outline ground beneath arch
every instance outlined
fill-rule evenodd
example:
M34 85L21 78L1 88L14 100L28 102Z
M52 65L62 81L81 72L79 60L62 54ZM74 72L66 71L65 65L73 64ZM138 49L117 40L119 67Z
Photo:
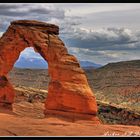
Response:
M122 136L128 135L132 135L132 136L136 135L140 135L140 127L136 126L115 125L92 124L92 122L90 121L83 121L71 122L60 118L56 116L57 117L41 118L40 119L24 116L20 116L7 110L1 110L0 113L0 123L1 121L0 128L0 136L94 136L119 135L124 135Z
M93 124L93 122L89 121L76 121L76 122L65 120L59 117L60 116L45 118L45 117L43 113L44 107L44 101L43 96L38 96L41 95L42 95L41 91L45 94L43 90L38 91L38 95L35 99L34 97L32 103L28 102L29 96L30 95L34 95L37 93L32 89L26 88L26 91L26 95L24 91L25 89L20 87L16 87L17 93L17 95L15 101L13 105L13 112L5 109L1 109L0 112L0 136L106 136L104 135L115 136L121 135L123 136L127 135L136 136L140 135L140 128L139 126L127 125L120 125L116 124L112 125L106 124L102 125L104 124L97 125L99 124ZM47 90L46 93L47 95Z

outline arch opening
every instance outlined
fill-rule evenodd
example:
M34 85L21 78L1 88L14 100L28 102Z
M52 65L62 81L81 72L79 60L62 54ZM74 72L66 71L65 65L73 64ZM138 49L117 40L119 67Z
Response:
M15 88L19 87L20 88L27 89L25 88L33 89L39 92L39 90L48 90L48 85L50 77L49 78L48 70L48 66L47 61L45 61L39 53L34 51L33 47L29 47L25 49L20 53L20 55L18 59L15 63L13 68L12 69L8 74L8 78L10 82Z
M48 91L48 87L50 79L50 77L48 73L48 65L47 63L42 57L39 53L34 51L33 47L28 47L21 52L19 57L17 61L15 62L14 66L10 72L8 73L8 77L9 81L13 86L15 92L15 96L13 106L12 104L13 112L17 114L17 115L30 117L33 118L41 119L45 117L43 113L44 109L44 104L47 97ZM34 117L33 115L34 113Z
M24 101L32 103L38 101L44 103L47 96L48 91L48 87L50 79L50 77L48 73L48 64L46 60L41 56L38 50L36 50L36 48L27 46L29 47L25 48L20 52L19 51L19 55L12 68L8 73L9 74L0 76L0 87L1 87L5 88L7 85L11 88L9 91L7 90L6 89L4 93L5 95L0 97L1 103L0 101L0 106L9 109L13 109L12 106L13 103L18 103ZM9 94L14 95L14 97L11 96L11 99L9 97L11 95ZM10 95L7 97L5 96L7 95L5 94ZM10 94L7 92L11 91L10 92Z

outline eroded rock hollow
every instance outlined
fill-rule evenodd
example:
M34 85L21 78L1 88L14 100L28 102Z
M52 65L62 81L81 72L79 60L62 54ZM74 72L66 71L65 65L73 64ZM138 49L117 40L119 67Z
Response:
M21 52L28 47L33 47L35 51L39 53L48 63L48 68L49 74L51 78L48 89L48 95L45 104L45 108L46 108L44 112L46 116L52 114L52 115L59 114L63 116L71 116L81 118L79 117L95 120L97 111L97 107L95 97L92 92L88 84L87 79L84 72L80 66L78 61L75 56L69 54L62 40L58 37L59 31L59 27L55 25L42 22L38 21L22 20L13 21L7 30L0 39L0 106L8 103L11 104L14 102L14 98L15 94L12 85L8 82L7 75L9 71L13 68L14 64L19 57Z

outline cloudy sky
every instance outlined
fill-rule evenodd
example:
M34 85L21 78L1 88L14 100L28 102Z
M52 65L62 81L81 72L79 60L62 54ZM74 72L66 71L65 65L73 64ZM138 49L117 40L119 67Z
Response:
M60 29L60 37L64 42L70 53L76 55L79 60L86 60L105 65L106 63L128 60L140 59L140 4L138 3L82 3L36 3L19 3L15 4L5 3L0 3L0 36L4 32L9 25L9 22L13 20L26 19L30 19L39 20L59 25ZM27 57L32 57L40 60L40 56L35 54L32 49L26 49L22 54L22 56Z

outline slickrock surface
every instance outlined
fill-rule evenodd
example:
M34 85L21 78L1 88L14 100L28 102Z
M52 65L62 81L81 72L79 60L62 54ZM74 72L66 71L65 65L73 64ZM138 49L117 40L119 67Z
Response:
M24 117L18 116L9 112L7 112L4 110L5 112L0 112L0 136L122 136L139 136L140 134L140 127L134 126L115 125L111 125L95 124L91 121L74 121L76 122L65 120L67 119L62 119L57 116L55 117L50 117L42 119L37 119L28 117Z
M91 120L96 118L98 124L100 121L95 117L97 112L97 107L95 97L92 92L89 86L86 78L85 73L80 66L75 56L69 54L62 40L58 37L59 31L58 26L38 21L22 20L17 21L13 21L7 30L0 39L0 78L5 77L5 80L8 73L13 67L14 64L19 57L21 51L28 47L33 47L35 51L39 52L44 59L48 62L49 69L48 70L51 78L48 89L48 95L45 104L45 114L48 115L48 114L55 115L59 112L59 115L70 116L77 114L76 117L80 114L86 118ZM6 101L13 104L14 98L14 92L12 87L9 83L3 87L0 87L0 102ZM9 91L11 96L8 95Z

